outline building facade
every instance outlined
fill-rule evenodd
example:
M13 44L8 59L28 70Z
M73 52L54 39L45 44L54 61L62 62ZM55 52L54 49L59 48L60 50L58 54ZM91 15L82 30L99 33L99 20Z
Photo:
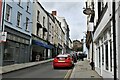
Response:
M54 44L54 36L55 24L55 18L51 13L47 13L49 14L49 18L48 23L49 21L48 26L49 24L48 29L48 39L49 45L50 43L53 47L54 45L54 48L50 51L52 52L48 54L52 55L52 57L55 57L56 53L55 45Z
M56 16L57 19L61 22L61 26L65 34L65 39L64 37L65 41L63 49L63 53L68 53L69 51L69 36L70 38L69 33L70 29L69 31L69 27L68 23L67 23L65 18L63 17Z
M94 54L90 56L90 60L93 56L94 59L93 59L95 63L95 69L98 73L100 75L104 78L115 78L116 74L118 79L118 73L119 65L118 67L119 45L119 33L118 29L119 23L119 2L117 1L116 0L115 4L113 0L111 0L107 2L108 1L97 0L94 2L90 0L87 1L87 6L85 7L88 7L90 2L92 5L94 7L90 9L93 9L95 12L94 16L93 25L92 24L93 28L94 26L93 37L91 35L91 37L93 40L93 45L94 45L92 48L92 43L88 45L87 43L87 45L90 49L90 54L92 53ZM90 17L88 20L88 24L90 19L91 21L91 19ZM116 49L114 46L115 42L116 44ZM114 28L117 31L115 32L114 33ZM114 19L114 15L115 13L115 17ZM88 41L90 40L86 38ZM114 3L115 5L115 6L113 5ZM112 8L115 7L115 9ZM115 12L112 11L116 10L115 11ZM112 20L115 19L115 21ZM113 64L117 63L116 64L116 65ZM93 52L92 50L93 47ZM116 38L116 42L115 40Z
M35 61L37 57L38 56L39 56L39 60L44 60L50 58L51 58L51 50L53 47L52 45L48 44L48 37L49 33L48 35L49 31L48 32L49 24L49 15L47 11L41 6L40 2L39 2L36 0L33 2L33 14L32 18L33 16L33 20L32 35L32 61Z
M99 21L97 22L96 22L95 26L96 26L94 35L94 39L95 45L94 43L95 59L95 64L96 70L99 74L105 78L107 77L108 78L113 78L114 76L114 71L113 73L114 67L113 60L114 62L113 51L114 51L113 48L113 43L114 45L113 38L113 21L111 20L112 18L113 13L112 12L112 1L110 2L106 2L102 1L100 2L94 6L98 6L96 7L98 11L98 12L96 11L95 21Z
M78 40L73 40L73 48L72 49L77 52L78 51L83 51L83 42Z
M1 30L4 34L5 31L6 37L6 41L1 43L2 44L1 48L2 50L1 54L2 53L3 64L1 65L5 65L19 63L29 62L30 60L30 51L31 39L32 23L31 25L32 21L32 1L30 0L26 1L28 2L23 2L21 1L15 2L12 0L8 1L10 2L6 1L8 2L3 2L2 9L2 25L1 23L2 27Z

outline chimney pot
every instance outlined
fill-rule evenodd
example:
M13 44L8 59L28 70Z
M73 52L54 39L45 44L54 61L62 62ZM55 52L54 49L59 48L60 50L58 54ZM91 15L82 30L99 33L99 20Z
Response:
M57 11L52 11L52 15L56 16L57 15Z

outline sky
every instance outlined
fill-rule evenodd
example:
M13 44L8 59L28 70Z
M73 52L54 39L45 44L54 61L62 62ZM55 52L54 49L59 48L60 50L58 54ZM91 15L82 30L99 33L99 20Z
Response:
M57 11L57 16L64 17L65 17L66 20L69 26L70 30L70 37L72 41L78 39L76 40L81 40L85 34L84 32L88 29L86 27L87 23L86 20L86 16L87 15L83 14L83 7L85 7L85 2L81 1L82 2L78 1L74 1L73 3L73 0L72 1L68 0L70 1L65 0L67 1L63 0L59 1L59 0L54 1L54 0L52 1L48 0L49 1L45 2L46 0L41 0L40 4L41 2L41 4L44 8L46 10L50 13L53 11Z

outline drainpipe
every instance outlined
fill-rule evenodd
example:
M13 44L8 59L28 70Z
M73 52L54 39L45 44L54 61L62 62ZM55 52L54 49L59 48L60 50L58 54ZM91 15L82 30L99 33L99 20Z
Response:
M2 42L0 44L0 57L1 55L0 59L1 57L0 66L4 65L3 64L3 53L4 49L3 51L4 47L3 45L5 44ZM2 22L1 26L2 28L1 32L4 32L4 19L5 7L5 0L4 0L3 5L2 13L3 11L2 16Z
M113 0L112 4L113 8L112 6L113 19L113 41L114 53L114 80L117 80L117 69L116 71L117 67L116 54L116 28L115 15L115 0Z

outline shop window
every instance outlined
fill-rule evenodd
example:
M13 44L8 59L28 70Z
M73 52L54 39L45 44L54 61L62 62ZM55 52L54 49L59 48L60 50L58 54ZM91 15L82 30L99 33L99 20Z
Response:
M110 69L112 72L112 51L110 51ZM112 41L110 39L110 50L112 50Z
M13 60L14 47L10 46L11 45L6 45L4 50L6 51L4 51L3 60Z
M104 65L104 45L102 45L102 65Z
M101 56L100 51L100 47L98 48L99 52L99 69L101 66Z
M105 64L106 62L106 70L108 70L109 69L108 64L108 44L106 42L105 47L106 59L105 57L106 61Z

